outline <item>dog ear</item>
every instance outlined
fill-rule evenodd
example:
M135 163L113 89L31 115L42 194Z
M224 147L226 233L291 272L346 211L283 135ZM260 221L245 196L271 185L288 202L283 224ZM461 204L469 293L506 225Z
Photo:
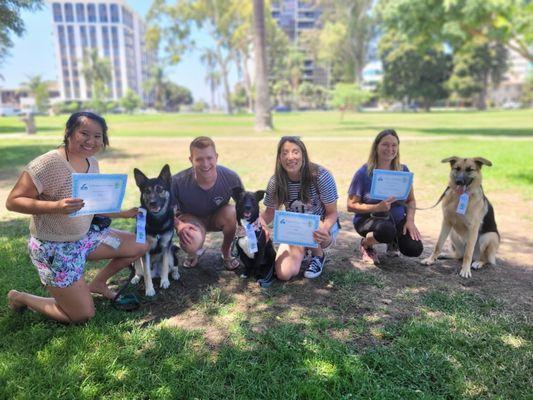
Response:
M484 158L480 157L475 157L473 159L477 165L480 170L482 166L482 165L491 166L492 166L492 162Z
M443 163L447 163L448 161L451 165L452 167L460 158L461 157L454 156L446 158L441 161Z
M165 164L160 173L158 178L163 180L163 181L167 183L168 187L169 185L170 187L172 178L169 166L168 164Z
M264 197L266 193L266 191L265 190L257 190L255 194L255 199L258 204L262 201Z
M137 186L140 188L144 185L145 181L148 179L139 169L135 168L134 169L134 175Z
M233 198L236 203L243 192L244 190L242 187L238 186L237 186L232 189L232 198Z

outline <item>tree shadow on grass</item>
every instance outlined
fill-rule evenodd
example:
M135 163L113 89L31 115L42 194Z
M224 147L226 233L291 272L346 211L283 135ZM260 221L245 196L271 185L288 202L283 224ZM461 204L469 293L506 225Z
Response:
M459 127L455 128L432 128L414 127L400 126L399 129L403 132L416 132L424 134L439 135L476 136L488 136L495 137L499 136L526 137L533 137L533 129L527 128L508 128L504 127L494 128L463 128ZM343 122L341 127L333 128L330 130L339 132L346 131L379 131L385 129L390 128L390 125L363 124L359 122Z
M6 133L10 134L13 133L24 133L27 131L26 130L24 125L8 126L1 126L0 124L0 135ZM38 123L36 126L37 131L37 135L41 132L61 132L62 130L56 126L40 126ZM33 137L36 135L28 135L28 137Z
M209 234L207 244L208 250L198 267L181 271L183 276L167 290L157 289L157 298L144 301L138 312L128 313L115 310L108 301L96 300L97 316L85 326L63 327L30 313L0 316L0 350L6 367L0 370L0 386L12 397L20 397L25 389L54 398L74 390L93 396L155 397L164 393L167 398L226 398L228 387L238 387L240 398L258 398L269 392L268 398L341 398L414 398L425 392L428 396L467 397L470 386L480 387L488 397L498 394L510 399L528 391L526 369L514 369L513 365L527 365L527 354L520 346L520 337L529 341L524 323L508 325L516 302L525 316L531 313L531 269L509 263L476 271L469 281L457 276L457 261L444 261L429 267L421 266L418 259L384 259L380 268L362 264L353 250L355 243L346 212L340 214L345 231L337 248L333 249L323 275L313 281L299 277L287 283L276 282L270 289L262 291L252 279L245 280L223 269L219 253L220 234ZM1 226L0 247L24 234L27 220L20 218ZM26 250L15 248L6 254L2 246L2 256L11 258ZM509 239L519 244L526 236L517 235ZM434 240L429 240L424 255L431 251ZM142 296L143 286L135 288ZM483 373L470 373L481 368ZM498 376L493 372L498 365Z

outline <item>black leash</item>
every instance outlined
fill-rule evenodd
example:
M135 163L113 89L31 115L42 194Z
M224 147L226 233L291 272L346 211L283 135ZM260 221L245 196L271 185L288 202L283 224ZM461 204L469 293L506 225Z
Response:
M450 187L448 186L441 195L437 201L433 206L425 208L420 208L416 207L416 210L428 210L434 208L441 202L447 191Z

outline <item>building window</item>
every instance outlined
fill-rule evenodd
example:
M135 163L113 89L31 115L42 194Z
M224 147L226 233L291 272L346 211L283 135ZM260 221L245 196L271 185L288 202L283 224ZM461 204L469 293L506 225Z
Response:
M97 48L97 44L96 29L94 26L90 26L89 28L90 38L90 42L91 48L95 49Z
M80 3L77 3L76 6L76 13L77 21L80 22L85 22L85 11L84 4Z
M91 3L87 5L88 22L96 22L96 5Z
M100 22L108 22L107 4L99 4L99 8L98 6L99 12Z
M110 50L109 35L109 31L107 26L103 26L102 29L102 36L104 52L104 56L109 57L110 55Z
M111 22L116 23L120 22L119 15L119 8L117 4L111 4L110 6Z
M54 22L62 22L62 13L61 4L57 3L53 3L53 16Z
M65 21L68 22L74 22L74 18L73 7L72 3L66 3L64 4L65 12Z
M64 48L66 43L65 36L64 26L62 25L58 25L57 29L58 33L58 37L59 43L61 48Z
M118 28L113 26L111 29L112 35L112 42L114 50L114 52L117 52L118 54L119 45Z
M80 26L80 32L81 44L83 49L87 48L89 46L88 41L87 35L87 31L85 26Z
M125 7L122 7L122 11L123 19L124 24L131 29L133 29L133 17L132 13L128 11Z

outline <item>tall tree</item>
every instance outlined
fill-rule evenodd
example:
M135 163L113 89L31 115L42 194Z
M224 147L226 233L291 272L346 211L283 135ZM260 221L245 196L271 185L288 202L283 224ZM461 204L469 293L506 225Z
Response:
M26 0L22 1L18 0L0 0L0 66L8 54L9 47L10 48L14 45L10 37L12 33L20 37L24 33L25 29L24 22L20 16L22 10L33 11L40 9L44 3L43 0Z
M48 82L42 80L42 78L39 74L34 76L28 76L28 81L22 84L23 89L27 90L35 100L35 105L39 113L43 113L46 112L49 106L49 101Z
M92 96L91 105L97 113L103 113L107 111L107 102L109 94L108 85L111 81L112 78L111 67L109 60L100 58L97 49L90 49L85 52L83 60L82 75L84 76L86 83L91 89Z
M253 0L254 22L254 39L255 61L255 76L256 98L255 121L255 130L261 132L273 129L272 118L270 107L270 102L268 80L268 66L266 58L266 43L265 45L266 36L264 18L264 0Z
M476 107L481 110L486 109L486 99L489 82L495 87L499 85L507 68L507 49L501 44L488 44L485 38L478 38L474 41L464 46L454 54L454 64L453 73L448 83L448 87L461 99L472 100Z
M384 74L383 73L382 91L385 96L409 103L413 100L419 100L428 112L432 104L435 100L446 98L447 94L445 83L450 77L452 69L452 62L451 55L443 53L442 49L428 48L403 40L400 33L396 38L390 33L380 41L380 51Z
M533 22L533 3L528 0L380 0L377 8L385 30L392 28L405 34L409 41L421 37L430 45L437 43L447 42L453 49L458 49L474 38L483 38L489 42L500 42L509 48L517 52L529 60L533 62Z
M296 108L298 107L299 87L302 80L303 74L303 70L305 58L304 54L296 47L291 47L288 52L286 56L286 72L289 83L290 81L292 96L292 106Z
M158 111L162 111L166 110L167 104L166 90L167 82L165 75L164 68L160 65L156 64L152 66L150 71L150 75L148 79L144 81L143 86L145 90L152 93L154 98L154 106Z
M321 41L320 46L327 52L335 51L335 57L327 56L327 59L331 61L332 71L336 74L335 79L345 82L361 83L363 69L368 60L368 53L370 44L376 32L375 25L371 12L373 0L322 0L320 3L324 11L323 15L325 34L320 36ZM327 47L333 43L333 47Z

